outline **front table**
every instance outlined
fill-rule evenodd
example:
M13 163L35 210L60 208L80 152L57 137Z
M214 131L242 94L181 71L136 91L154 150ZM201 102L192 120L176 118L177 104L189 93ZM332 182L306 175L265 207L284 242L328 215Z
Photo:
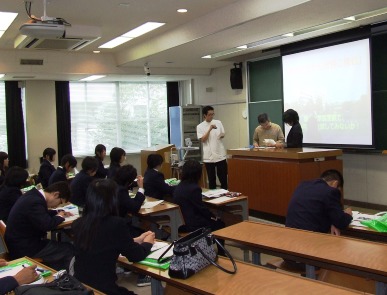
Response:
M294 190L301 181L317 178L326 170L331 169L335 169L342 172L342 161L335 158L342 155L342 151L337 149L323 149L305 148L279 149L269 148L267 149L231 149L227 151L228 163L228 189L231 191L240 192L244 195L249 196L249 209L279 216L286 216L287 209L289 201Z

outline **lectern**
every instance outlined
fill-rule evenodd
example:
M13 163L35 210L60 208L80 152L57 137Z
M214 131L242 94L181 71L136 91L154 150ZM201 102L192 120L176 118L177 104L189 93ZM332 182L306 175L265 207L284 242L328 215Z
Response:
M163 158L163 164L161 168L161 171L164 175L165 179L171 178L171 174L170 157L171 148L175 146L172 144L167 144L165 145L156 145L156 146L141 150L141 171L142 175L144 175L147 168L147 158L149 154L160 154Z
M326 170L331 169L336 169L342 173L343 167L342 160L335 157L342 155L342 150L335 149L293 148L285 149L235 149L227 151L228 163L228 187L230 191L240 192L249 197L249 209L279 216L286 216L288 204L294 190L301 181L317 178Z

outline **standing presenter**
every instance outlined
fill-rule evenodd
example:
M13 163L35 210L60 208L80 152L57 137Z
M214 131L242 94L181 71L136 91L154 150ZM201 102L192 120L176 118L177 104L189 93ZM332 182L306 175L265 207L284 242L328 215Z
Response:
M227 189L227 169L226 152L222 140L225 135L225 131L221 121L212 119L215 115L213 106L205 106L202 110L204 121L197 126L197 137L202 142L203 150L203 161L205 165L208 177L209 185L209 189L216 189L216 174L221 184L221 188Z

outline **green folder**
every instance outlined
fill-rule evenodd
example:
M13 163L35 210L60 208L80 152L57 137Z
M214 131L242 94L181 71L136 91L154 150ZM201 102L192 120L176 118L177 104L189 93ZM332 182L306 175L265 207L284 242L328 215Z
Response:
M170 260L160 263L157 262L157 259L147 258L145 258L145 259L137 263L142 264L148 266L157 268L165 270L169 268L170 262Z

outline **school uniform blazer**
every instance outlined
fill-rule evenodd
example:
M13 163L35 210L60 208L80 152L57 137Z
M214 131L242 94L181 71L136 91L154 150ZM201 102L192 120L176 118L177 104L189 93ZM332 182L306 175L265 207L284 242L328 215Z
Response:
M45 188L48 186L50 177L54 173L56 169L55 168L48 160L44 159L43 158L38 174L40 183L42 184L43 188Z
M117 278L116 271L116 263L120 254L126 257L129 261L136 262L143 260L150 252L152 244L148 243L137 244L134 240L130 233L130 229L125 219L117 216L106 216L99 222L95 237L93 240L90 248L86 251L80 249L77 236L83 221L84 216L73 222L72 227L75 237L74 245L76 251L74 268L75 272L75 277L84 283L101 291L110 295L129 294L129 291L122 293L119 286L116 285Z
M16 280L13 276L8 276L0 279L0 294L7 294L7 293L12 291L17 287L19 286L18 282Z
M96 173L94 177L97 178L102 178L102 179L106 178L108 170L105 168L103 163L99 157L95 156L95 160L96 158L98 162L98 168Z
M147 169L144 175L144 185L145 195L148 196L159 199L164 199L164 195L168 195L172 196L174 191L175 187L169 185L165 183L165 179L163 173L160 172L153 169Z
M107 171L107 178L111 179L114 178L115 175L118 169L121 167L120 164L115 163L111 163Z
M207 207L202 200L202 189L198 184L185 181L181 181L176 188L173 195L174 202L179 205L182 212L187 230L190 231L203 227L209 227L211 224L211 217L215 217L212 213Z
M290 130L287 137L286 146L289 148L300 148L302 147L303 139L303 132L300 124L299 123L295 123Z
M66 173L65 168L61 167L58 167L54 173L51 176L49 180L48 185L50 185L57 182L63 181L67 181Z
M7 223L7 220L10 212L13 206L22 194L22 193L20 189L16 187L2 186L0 191L0 219Z
M65 220L64 217L56 216L57 212L56 210L48 210L46 200L40 192L34 188L20 197L14 205L9 215L5 235L5 240L12 259L16 259L25 256L33 257L46 246L49 241L46 237L48 231L54 230L57 226Z
M122 217L127 217L128 213L135 214L139 211L145 199L145 195L140 192L137 192L134 198L130 198L127 188L121 185L119 185L117 194L119 203L119 215Z
M95 179L84 171L85 170L81 170L74 178L71 182L70 186L71 194L70 202L79 206L84 206L86 201L86 195L89 184Z
M330 230L330 226L333 225L339 229L343 229L347 227L352 220L352 216L344 212L341 203L341 195L339 190L329 186L323 179L317 179L315 180L302 182L295 190L289 204L285 225L289 227L317 232L326 233Z

